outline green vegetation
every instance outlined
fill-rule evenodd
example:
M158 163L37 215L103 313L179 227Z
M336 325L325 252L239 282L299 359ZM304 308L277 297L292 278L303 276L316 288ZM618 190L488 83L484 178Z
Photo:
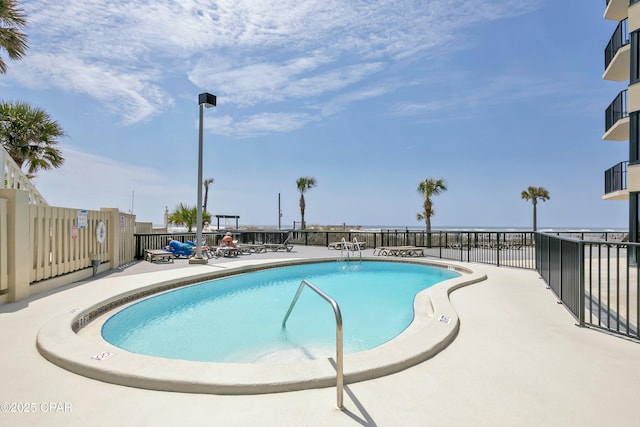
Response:
M29 178L35 177L38 171L61 167L64 162L61 151L57 148L58 138L65 135L62 127L43 110L23 102L2 102L0 104L0 142L19 167L26 168L26 173Z
M0 0L0 51L5 50L8 56L11 60L20 60L24 54L28 47L26 34L21 31L27 25L26 16L21 8L18 7L15 0ZM0 74L5 74L8 67L0 55Z
M63 128L43 110L32 106L25 102L15 102L0 101L0 143L16 163L26 174L30 178L34 178L38 171L61 167L64 162L61 152L56 146L58 138L64 136ZM15 60L21 59L28 47L26 34L21 31L27 26L26 16L22 8L18 8L16 0L0 0L0 52L6 51L10 59ZM0 55L0 74L5 74L8 66Z
M197 220L197 211L196 207L191 207L187 205L181 203L176 206L175 210L169 214L168 219L169 223L176 225L184 225L190 233L193 231L193 228L196 224ZM203 222L210 222L211 216L207 212L203 212L202 217Z
M539 187L529 186L527 190L521 192L521 198L525 200L531 200L533 205L533 232L537 231L537 201L540 200L545 201L550 199L549 193L544 187Z
M426 226L426 230L429 234L431 231L431 217L435 214L435 210L433 208L433 204L432 197L438 195L447 190L446 184L444 179L426 178L425 180L419 183L417 190L425 199L422 213L417 214L417 221L425 221Z
M300 177L296 182L298 191L300 192L300 201L299 201L301 216L301 229L305 229L306 227L304 218L305 214L306 203L305 202L304 193L308 190L316 186L317 184L316 179L312 177Z

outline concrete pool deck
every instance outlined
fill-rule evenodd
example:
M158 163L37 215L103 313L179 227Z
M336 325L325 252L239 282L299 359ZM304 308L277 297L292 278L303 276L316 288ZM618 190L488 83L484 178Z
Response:
M640 344L576 326L575 321L534 271L451 262L487 274L487 280L454 291L449 297L461 321L458 336L449 346L429 360L397 373L376 379L345 385L344 411L335 410L335 387L269 394L230 396L154 391L104 383L69 372L49 362L41 356L35 346L38 330L51 319L99 296L111 296L117 288L135 285L138 273L156 275L163 280L170 276L188 276L198 268L222 269L232 262L253 264L275 259L339 256L340 252L321 248L296 246L291 253L279 252L213 260L206 266L189 265L185 259L172 264L153 264L143 261L58 290L37 295L23 301L0 306L0 338L5 345L0 353L2 380L0 388L0 425L108 425L333 426L367 425L394 426L566 426L637 425L636 403L640 388Z

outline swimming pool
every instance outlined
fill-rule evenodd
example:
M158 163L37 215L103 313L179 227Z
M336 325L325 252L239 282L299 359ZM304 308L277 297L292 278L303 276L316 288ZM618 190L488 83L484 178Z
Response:
M109 343L126 350L151 356L207 362L270 363L326 358L335 354L335 321L330 306L309 289L304 289L284 330L281 326L282 320L301 281L307 279L337 301L342 313L344 328L344 354L368 350L391 340L409 326L414 317L413 302L417 293L441 281L460 276L458 272L437 267L408 263L371 261L367 262L325 262L277 268L228 277L182 288L149 298L125 308L108 319L102 326L102 335Z
M134 275L128 280L104 278L95 282L80 306L70 307L45 323L38 332L36 346L41 355L51 362L71 372L98 380L126 386L157 390L194 393L235 394L260 394L336 386L336 369L333 357L284 363L240 363L202 362L151 356L127 351L115 346L104 339L101 333L102 326L114 313L145 298L175 289L209 280L284 266L302 265L318 262L336 262L335 258L303 258L303 259L232 261L216 267L201 266ZM454 270L463 275L442 282L418 293L413 302L414 317L410 325L395 338L369 350L344 355L344 382L349 384L399 372L435 356L455 339L459 326L458 317L449 299L449 294L458 288L486 280L486 274L458 263L445 263L428 259L416 260L397 260ZM363 261L379 261L379 257L363 257Z

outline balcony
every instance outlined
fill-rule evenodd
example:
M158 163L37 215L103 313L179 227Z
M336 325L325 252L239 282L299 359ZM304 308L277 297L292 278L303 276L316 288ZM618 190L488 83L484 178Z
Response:
M618 22L627 17L629 5L634 3L634 0L628 1L630 0L606 0L606 6L604 14L604 19L618 21Z
M605 132L602 138L605 140L616 141L625 141L629 139L629 118L627 102L628 99L627 88L619 93L605 111Z
M620 21L613 34L604 51L605 69L602 79L620 82L628 80L630 73L630 52L628 26L628 21L625 19Z
M628 200L627 179L628 160L619 163L605 171L604 175L605 177L605 183L604 194L601 199L608 200Z

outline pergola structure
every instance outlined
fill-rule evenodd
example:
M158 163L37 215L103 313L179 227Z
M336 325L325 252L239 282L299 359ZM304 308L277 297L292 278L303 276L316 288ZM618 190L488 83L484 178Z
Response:
M225 219L225 228L228 223L226 220L231 219L235 219L235 228L237 231L238 227L238 221L240 217L236 215L214 215L217 219L217 228L219 231L220 227L220 220L221 218Z

